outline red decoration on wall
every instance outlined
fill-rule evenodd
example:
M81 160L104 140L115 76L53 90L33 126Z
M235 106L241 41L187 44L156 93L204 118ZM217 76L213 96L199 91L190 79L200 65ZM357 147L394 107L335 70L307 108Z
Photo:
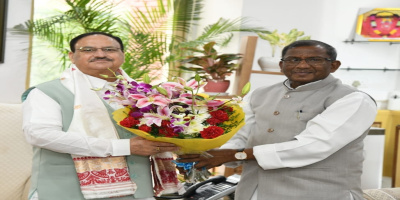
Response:
M399 15L391 13L390 14L390 15L385 14L387 15L380 16L378 12L378 14L373 14L367 17L363 22L362 30L361 31L361 35L368 37L378 38L382 37L395 38L400 37L400 19Z
M366 38L370 38L370 40L378 39L387 40L400 40L400 9L395 9L391 10L390 8L377 8L365 13L359 14L358 20L357 33L362 36Z

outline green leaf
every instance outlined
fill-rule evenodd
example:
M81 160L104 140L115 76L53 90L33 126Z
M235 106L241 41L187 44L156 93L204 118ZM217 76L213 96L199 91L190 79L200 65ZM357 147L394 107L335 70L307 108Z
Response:
M109 78L109 76L104 74L100 74L101 77L105 78Z
M193 91L193 89L191 87L185 86L184 89L189 91Z
M198 83L201 79L201 78L199 74L197 74L195 75L195 79Z
M156 89L157 91L165 96L169 95L168 94L167 90L161 87L156 87Z
M249 82L247 82L244 87L243 87L241 92L241 96L245 96L248 92L249 94L249 92L251 88L251 83Z
M149 76L147 75L149 74L144 74L143 77L143 82L149 84L150 84L151 81Z

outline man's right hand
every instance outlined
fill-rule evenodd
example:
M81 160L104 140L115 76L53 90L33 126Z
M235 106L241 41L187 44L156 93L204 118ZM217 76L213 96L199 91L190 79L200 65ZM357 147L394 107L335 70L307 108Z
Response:
M153 155L159 153L168 152L172 152L180 150L180 147L176 146L175 144L163 142L159 142L147 140L141 137L134 137L130 139L130 148L131 154L137 155L148 156Z
M191 154L179 155L177 161L179 162L186 163L190 163L197 162L197 163L194 167L200 170L204 167L207 169L219 166L223 164L228 162L237 161L234 156L237 151L233 149L213 149L206 152L211 156L205 156L202 154Z

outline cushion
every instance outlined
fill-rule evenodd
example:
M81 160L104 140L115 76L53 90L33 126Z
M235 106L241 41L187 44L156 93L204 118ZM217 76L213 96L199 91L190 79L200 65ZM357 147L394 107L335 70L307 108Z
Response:
M30 181L31 168L32 162L32 147L25 140L22 129L22 104L8 104L0 103L0 125L1 129L0 134L0 163L1 161L0 170L0 194L2 200L20 200L22 199L26 200Z
M380 189L368 189L363 191L364 193L364 195L363 195L366 200L396 200L400 199L400 188L384 188Z

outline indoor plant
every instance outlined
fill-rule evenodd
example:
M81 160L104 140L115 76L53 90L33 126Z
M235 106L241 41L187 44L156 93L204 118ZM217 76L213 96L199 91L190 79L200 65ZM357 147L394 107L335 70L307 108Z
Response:
M299 31L295 28L291 30L290 29L289 33L280 33L276 30L270 33L257 33L260 38L264 40L268 41L271 47L272 53L271 57L260 57L258 61L259 64L262 70L267 71L278 71L280 70L279 66L280 54L276 55L277 46L280 51L283 47L284 47L295 41L300 40L308 40L312 37L308 36L304 36L304 32L303 31Z
M182 65L188 63L193 65L191 66L179 66L179 68L185 70L194 72L200 75L201 78L207 82L206 86L204 88L205 92L216 92L220 93L226 92L229 86L230 81L225 78L230 75L237 69L238 65L235 61L236 61L242 58L241 54L219 54L214 48L215 42L210 42L205 44L202 49L190 48L185 49L193 52L202 53L198 56L193 55L189 56L185 59L181 60Z

